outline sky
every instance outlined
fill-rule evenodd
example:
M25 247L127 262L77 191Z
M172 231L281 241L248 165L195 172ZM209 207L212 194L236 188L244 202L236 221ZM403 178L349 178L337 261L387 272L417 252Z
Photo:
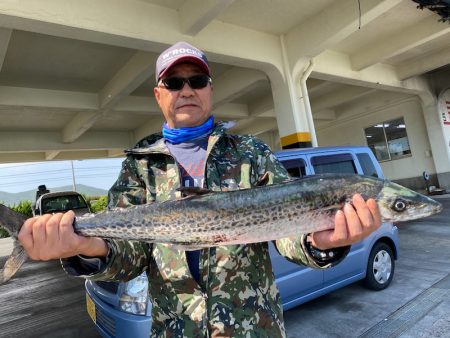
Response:
M120 171L123 158L116 158L112 159L83 160L65 161L55 161L24 163L16 163L0 164L0 191L14 193L30 190L36 190L39 185L44 184L49 188L69 185L73 186L72 163L75 180L75 185L80 184L86 185L107 190L111 187L117 178Z

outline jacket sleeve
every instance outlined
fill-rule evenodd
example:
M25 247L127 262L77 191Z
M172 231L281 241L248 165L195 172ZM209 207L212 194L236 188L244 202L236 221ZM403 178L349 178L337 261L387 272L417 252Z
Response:
M109 250L106 258L91 258L76 256L60 260L64 269L69 275L95 280L127 281L136 277L147 269L153 245L143 242L108 239L105 240ZM140 178L138 172L134 158L128 157L123 163L121 171L117 180L109 191L108 198L108 208L111 209L118 207L125 208L134 205L143 204L147 203L147 197L145 185Z
M314 257L306 241L308 235L300 235L295 237L285 238L274 241L277 251L287 259L295 263L304 265L315 268L329 268L341 262L347 255L350 250L350 246L333 249L333 258L324 261ZM257 152L257 160L258 174L260 178L260 182L267 181L263 184L276 184L284 182L290 179L285 167L280 163L271 150L266 144L256 138L254 148Z

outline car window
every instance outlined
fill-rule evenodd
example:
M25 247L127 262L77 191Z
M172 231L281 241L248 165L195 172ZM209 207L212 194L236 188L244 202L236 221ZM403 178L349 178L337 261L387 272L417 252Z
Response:
M296 159L293 159L281 161L281 162L288 172L290 177L295 178L300 178L306 175L306 165L304 160L300 158Z
M87 205L83 199L78 195L68 195L66 196L57 196L46 198L42 202L42 213L46 213L58 211L64 211L78 209L87 208Z
M356 175L357 171L352 155L347 153L342 154L326 155L317 156L311 157L311 163L313 167L316 174L331 173L352 173Z
M375 177L379 177L375 167L371 158L368 153L357 153L356 155L359 161L363 171L364 175L372 176Z

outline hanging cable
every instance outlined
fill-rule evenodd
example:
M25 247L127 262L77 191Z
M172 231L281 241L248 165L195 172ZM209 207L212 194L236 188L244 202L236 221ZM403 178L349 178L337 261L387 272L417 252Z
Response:
M360 0L358 0L359 17L359 24L358 29L361 29L361 5Z

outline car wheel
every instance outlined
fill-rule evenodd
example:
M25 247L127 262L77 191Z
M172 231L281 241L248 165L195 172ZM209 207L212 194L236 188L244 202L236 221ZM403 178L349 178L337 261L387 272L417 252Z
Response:
M392 250L390 246L382 242L378 242L373 247L369 256L367 267L367 272L366 277L364 281L365 286L370 289L378 291L378 290L382 290L388 287L392 280L394 275L395 263Z

